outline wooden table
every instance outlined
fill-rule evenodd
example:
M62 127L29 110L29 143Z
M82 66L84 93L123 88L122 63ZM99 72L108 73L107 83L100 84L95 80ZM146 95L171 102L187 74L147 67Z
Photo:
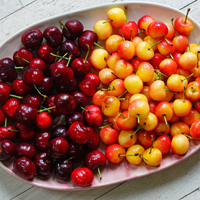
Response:
M107 199L127 199L125 200L134 199L144 200L149 199L165 199L176 200L180 199L187 200L191 200L200 199L200 192L199 188L200 184L200 175L199 171L200 167L200 152L197 153L180 163L163 171L140 178L96 189L80 191L54 191L38 188L24 183L16 179L2 169L0 169L0 200L16 200L20 199L23 200L36 199L49 200L74 199L89 200L96 199L100 200ZM6 39L14 34L21 29L33 23L46 18L75 10L92 6L93 4L98 5L108 3L123 2L123 0L61 0L0 0L0 43L3 43ZM200 24L200 13L199 15L200 2L196 0L181 0L183 1L175 0L151 0L151 2L166 4L186 12L187 8L191 8L190 16L197 20Z

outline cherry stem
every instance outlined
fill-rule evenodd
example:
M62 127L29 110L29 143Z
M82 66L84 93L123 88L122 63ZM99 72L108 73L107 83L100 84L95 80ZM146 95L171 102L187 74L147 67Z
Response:
M144 160L149 161L147 159L140 154L139 157L143 158Z
M59 57L60 58L58 62L62 60L60 59L64 59L68 60L68 58L64 57L65 56L67 55L67 53L65 54L64 55L64 56L59 56L61 55L51 53L49 54L56 57L55 61L56 63L56 59Z
M146 30L144 29L143 29L135 36L137 36Z
M164 120L167 127L168 127L168 123L166 117L166 115L163 115Z
M173 137L163 132L161 132L162 134L169 137L170 138L171 138Z
M173 44L168 41L165 37L163 37L166 42L170 45L173 46Z
M65 161L64 162L65 164L70 160L74 158L74 156L71 157Z
M191 74L187 77L181 80L182 82L194 75L194 73Z
M20 57L21 56L16 56L14 57L22 60L28 63L31 63L29 61L25 59Z
M144 124L137 128L137 130L130 136L131 140L135 134L146 124L144 122Z
M157 42L147 49L149 50L159 43L163 41L161 40Z
M103 47L98 44L94 42L94 45L98 46L99 48L103 49Z
M38 110L38 112L48 111L52 109L56 108L56 106L52 106L52 107L41 109L43 110Z
M200 40L198 44L197 46L199 46L200 44Z
M112 74L119 79L119 77L115 74L112 72L110 73Z
M71 60L72 55L69 55L69 57L68 62L66 66L68 67Z
M102 129L106 127L108 127L112 125L112 123L105 125L98 128Z
M161 72L158 72L158 75L161 75L166 77L168 78L170 77L166 75Z
M126 91L119 96L117 97L120 98L129 91L125 90Z
M153 146L153 135L151 135L151 145L149 154L151 154L151 153Z
M124 9L126 10L124 10L126 18L126 22L124 23L127 23L127 6L125 4Z
M130 35L130 41L132 41L132 30L131 28Z
M174 58L172 54L170 52L169 54L172 60L174 60Z
M99 175L100 180L102 180L102 177L99 166L97 166L97 170Z
M118 113L125 119L126 118L122 113Z
M104 91L109 91L115 89L114 87L108 88L104 88L98 87L95 89L100 89Z
M83 63L85 63L87 59L90 52L90 47L87 43L86 45L88 49L88 51L87 52L84 60Z
M140 121L139 116L141 115L137 114L137 121L139 125Z
M82 109L87 112L91 112L90 111L81 106L80 105L81 109Z
M112 20L106 20L108 21L104 21L103 24L108 23L114 21Z
M42 94L39 90L35 84L33 84L34 87L38 93L40 95L44 98L46 99L47 97L47 95Z
M117 98L120 100L126 100L126 98Z
M197 51L197 69L199 66L199 55L200 51Z
M166 91L174 94L178 94L178 92L176 92L169 90L165 88L163 89Z
M58 51L55 58L55 61L53 62L57 62L57 60L59 55ZM61 59L62 59L62 58L61 57Z
M24 69L24 67L20 66L22 67L15 67L15 69Z
M195 140L195 138L192 138L192 137L188 135L183 133L182 135L183 135L190 139Z
M68 59L70 58L66 58L66 57L68 53L67 52L62 56L58 56L61 58L57 61L59 62L63 59L69 60Z
M184 24L186 24L188 16L190 9L191 8L188 8L185 19Z
M59 24L61 29L64 27L67 32L70 33L70 32L67 28L60 19Z
M135 154L119 154L119 157L132 156L138 156L140 154L137 153Z
M23 99L23 97L22 96L12 95L14 94L9 94L9 96L14 97L19 99Z
M5 118L4 127L7 127L7 117Z
M174 26L174 22L173 24L174 18L172 18L171 21L173 28L177 36L178 35L179 35Z
M185 88L184 86L183 95L183 102L185 102Z
M10 130L7 131L12 132L19 132L19 130L8 129Z

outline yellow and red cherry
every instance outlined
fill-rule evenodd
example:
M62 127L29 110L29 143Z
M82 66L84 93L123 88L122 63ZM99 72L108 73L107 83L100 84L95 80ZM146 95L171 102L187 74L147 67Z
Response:
M196 66L189 71L189 72L193 74L192 77L196 77L196 78L200 77L200 69L199 64L200 66L200 61L198 61Z
M137 58L133 58L131 61L131 63L133 67L134 70L136 71L137 70L139 66L143 61Z
M120 101L117 97L111 96L107 96L103 98L102 105L102 113L107 116L111 116L112 117L117 115L119 111L120 107Z
M120 130L117 126L116 121L117 117L121 114L119 113L118 113L114 116L108 116L108 123L109 121L110 125L112 125L112 127L118 131L120 131Z
M168 76L172 76L171 75L176 73L177 69L177 65L175 61L170 58L168 58L164 59L159 65L159 68L160 72Z
M108 88L108 93L110 96L114 96L116 97L122 95L126 90L124 86L124 81L121 79L116 79L114 80L110 83L110 84Z
M141 42L143 41L141 37L137 36L136 36L132 39L132 43L133 43L135 47Z
M192 68L196 67L197 63L197 57L194 53L190 52L186 52L184 53L183 53L179 60L179 66L184 69L189 70L194 69Z
M93 28L95 33L96 33L99 39L101 40L105 40L112 35L113 29L109 21L108 23L106 20L100 20L96 22Z
M189 78L190 74L191 74L190 71L184 69L179 67L176 72L176 74L178 74L185 77L189 77L187 78L188 82L190 82L190 76Z
M135 51L136 56L141 60L146 61L147 61L153 58L154 54L154 52L149 43L144 41L142 42L141 42L136 46Z
M131 116L128 111L127 109L126 111L124 111L117 117L116 122L117 125L120 130L128 131L133 129L136 125L137 121L136 117Z
M154 68L154 69L158 69L159 67L159 65L166 57L161 54L157 51L157 52L154 53L154 57L149 61Z
M197 109L192 108L189 114L185 116L181 117L181 120L187 124L189 126L191 126L195 121L200 120L200 115L199 111L195 110Z
M185 96L188 100L192 101L196 101L200 100L200 83L196 81L193 81L189 83L186 88L185 92Z
M154 130L157 136L160 136L164 134L164 135L168 135L170 131L170 127L169 123L166 124L165 122L161 121L159 121L157 126Z
M106 64L106 59L108 55L108 52L104 49L97 49L93 50L90 57L90 61L93 67L97 69L102 69L106 67L107 63Z
M131 97L133 95L128 92L127 92L120 97L122 100L120 100L120 108L123 110L128 110L129 102L129 101Z
M102 106L102 102L104 97L109 96L108 91L104 90L99 90L93 95L92 100L92 102L93 104L101 107Z
M126 40L130 40L135 37L138 33L138 28L137 24L133 21L128 21L128 22L122 25L119 29L119 35L123 36Z
M110 126L105 126L107 127L103 127L100 131L100 137L102 142L108 145L110 145L116 143L118 141L119 133L118 131Z
M101 82L106 85L109 85L110 83L111 82L117 78L114 74L113 70L112 70L109 68L104 68L100 70L98 75Z
M157 48L158 46L158 50L162 55L166 56L170 56L169 55L174 53L176 51L176 47L175 46L171 40L164 38L166 39L162 39L162 40L159 44L158 42Z
M148 101L147 97L143 94L140 93L138 94L131 95L130 99L129 100L129 104L133 101L137 99L144 100L147 102L148 102ZM144 85L144 87L145 87L145 86Z
M131 63L130 63L123 59L118 60L115 64L114 67L114 69L113 70L115 75L121 79L125 79L128 76L132 74L134 69Z
M192 103L189 100L185 99L176 99L173 103L173 109L175 114L179 117L187 116L191 111L192 107Z
M175 94L174 93L174 92L170 91L168 87L165 85L166 95L165 99L162 100L165 101L169 102L173 99ZM177 92L175 92L175 93L176 93Z
M119 45L118 48L118 52L120 57L125 60L131 60L135 55L135 47L133 43L131 41L125 40L126 41L122 41Z
M177 35L179 36L175 36L172 41L173 41L174 44L176 48L176 51L181 52L181 53L187 50L189 43L188 38L184 35Z
M200 120L197 120L191 125L190 129L190 133L191 137L197 140L199 140L200 138Z
M149 24L156 21L155 19L148 15L144 15L146 16L141 17L138 22L138 28L141 30L145 30L145 34L148 35L148 31L147 31Z
M160 40L159 38L152 38L152 37L148 35L149 36L147 36L143 39L144 41L149 43L149 44L152 48L154 51L154 52L157 51L157 45Z
M172 24L166 23L164 24L166 25L168 29L168 34L164 37L167 39L173 40L173 38L174 38L176 33L175 32L174 28L173 28Z
M177 134L179 135L175 135L172 139L171 146L173 153L177 154L178 155L183 155L188 151L189 147L189 142L188 138L185 135L181 134Z
M145 150L143 146L138 144L134 144L136 145L131 146L127 149L126 156L127 161L132 164L135 165L139 165L142 161L142 159L143 161L142 156Z
M141 92L143 87L143 83L141 79L136 75L129 75L131 76L127 76L124 80L124 85L127 91L131 94L136 94ZM133 86L134 84L134 88Z
M153 21L155 22L150 23L147 29L148 35L149 35L153 38L158 38L166 36L168 33L168 27L163 22L157 21Z
M173 59L177 64L178 68L179 66L179 60L182 54L183 53L177 52L176 52L172 54Z
M108 67L113 70L116 62L120 60L122 58L120 57L118 52L113 52L111 55L106 58L106 62Z
M109 36L105 42L105 46L106 50L110 53L116 52L118 49L119 44L123 41L123 39L120 35L114 34L110 36Z
M175 114L174 109L173 110L173 115L171 119L171 120L168 121L172 123L176 122L180 120L180 117ZM173 102L170 102L170 103L173 109Z
M149 87L149 94L152 99L156 101L161 101L165 99L166 97L166 90L163 88L165 88L165 84L164 81L160 80L157 80L153 82Z
M107 13L107 17L110 22L111 26L114 28L120 28L126 21L126 14L124 10L120 8L114 8L110 9Z
M124 156L119 156L121 155L125 155L126 151L125 152L125 148L118 144L112 144L108 146L105 151L105 154L108 161L114 164L118 164L122 162L124 158Z
M147 100L147 101L151 101L152 99L149 94L149 86L143 86L143 88L140 94L145 96Z
M193 28L193 24L187 19L189 11L191 10L189 8L186 15L186 17L180 17L176 18L175 22L174 20L174 24L175 30L179 33L177 34L184 35L188 35L192 32Z
M142 62L139 66L137 71L136 74L143 82L147 82L151 80L153 77L154 73L154 69L152 65L148 62Z
M152 143L152 138L154 142L155 138L155 133L152 131L138 131L138 140L142 145L146 147L150 147Z
M190 133L190 129L188 125L189 124L184 123L186 122L179 121L171 124L170 133L173 138L175 135L182 134L189 135Z
M127 131L123 130L121 131L120 132L118 139L118 143L122 146L126 148L127 148L135 144L137 140L137 134L134 134L132 138L131 136L134 132L134 130L129 130Z
M166 154L170 151L171 147L171 140L169 136L163 135L159 137L153 142L153 148L159 149L160 150L162 154Z
M143 159L145 163L151 166L159 166L162 160L162 154L160 150L156 148L148 148L143 154L144 159Z

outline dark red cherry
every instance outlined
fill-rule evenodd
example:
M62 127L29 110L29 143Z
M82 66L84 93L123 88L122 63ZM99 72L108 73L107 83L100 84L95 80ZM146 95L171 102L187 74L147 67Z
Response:
M20 96L24 96L32 92L33 91L33 87L31 86L26 85L23 80L24 79L18 79L14 80L12 84L12 88L15 94Z
M56 48L61 45L61 44L63 40L63 36L61 32L57 27L53 26L51 27L49 27L44 30L43 34L44 38L45 38L51 47Z
M22 43L26 48L34 50L34 49L38 48L41 44L43 39L43 35L41 31L38 29L33 29L31 30L30 30L26 32L22 35L21 40Z
M90 134L89 139L85 146L86 150L90 151L95 150L98 148L101 140L99 135L96 133L92 127L85 127L89 130Z
M12 88L9 84L2 82L0 82L0 102L5 102L9 97L10 93L12 89Z
M0 108L0 127L4 125L5 121L5 116L2 110Z
M35 137L35 139L34 144L37 150L41 152L47 152L47 148L48 148L50 142L51 134L49 131L41 131L43 132L39 132Z
M16 110L16 121L21 123L28 124L26 125L34 124L36 120L37 114L37 109L32 106L26 105L27 104L22 104L18 106Z
M36 94L30 94L26 95L23 99L23 104L28 104L26 105L32 106L38 110L39 109L42 102L42 97L40 95Z
M83 79L79 84L79 88L86 96L91 97L95 94L96 90L97 87L95 85L92 81Z
M62 125L58 124L60 125L55 126L52 131L52 135L54 138L59 137L61 137L67 140L69 139L68 132L68 130L66 126L64 125Z
M33 127L33 126L26 124L18 122L16 122L15 124L16 128L20 131L19 132L18 136L20 140L24 141L28 141L32 139L35 135L35 131Z
M96 74L92 73L88 73L84 76L84 80L92 81L92 82L97 88L100 84L100 80L98 76Z
M0 60L0 77L2 81L6 82L13 81L17 78L18 74L15 68L15 65L13 60L9 58L4 58Z
M53 164L51 159L46 152L42 152L38 154L35 158L34 162L36 167L36 171L37 175L42 176L48 176L53 170Z
M67 140L63 139L65 138L58 137L56 138L55 138L51 140L49 145L48 147L48 151L47 151L49 156L52 158L57 159L59 159L63 157L67 154L68 148L68 144Z
M66 54L67 52L67 57L71 55L72 60L76 58L80 55L80 50L78 46L75 42L68 40L67 40L63 42L60 47L60 53L62 56Z
M7 100L3 106L2 109L4 113L7 117L8 119L14 121L16 118L16 108L20 105L20 101L17 99L15 98L11 98Z
M55 60L55 56L51 55L51 53L56 55L56 51L50 46L46 44L44 44L40 46L37 52L38 57L45 61L45 62L50 64L54 62Z
M34 145L31 144L26 142L22 142L20 143L16 146L16 150L15 157L17 158L22 157L26 157L30 159L31 160L33 160L35 158L36 154L36 150L34 146Z
M35 58L32 60L31 61L29 64L29 68L38 68L42 70L43 72L43 73L47 71L47 65L42 59L38 58Z
M73 70L69 67L68 67L61 62L56 62L53 66L51 70L51 77L58 83L62 85L66 85L67 84L73 79L74 75Z
M82 122L83 124L84 120L84 117L82 113L78 111L74 111L71 115L67 116L65 122L66 120L66 125L69 126L74 122L79 121L77 122Z
M25 157L21 157L17 159L16 159L13 165L13 169L14 173L15 173L19 176L25 179L32 179L34 176L36 172L36 168L34 163L29 159Z
M57 109L60 113L60 114L64 115L68 115L72 113L74 110L76 106L75 100L74 99L70 94L66 93L60 93L55 96L55 105Z
M1 161L6 160L8 160L12 158L15 154L15 145L12 141L8 140L3 140L1 141L0 142L0 159Z
M72 143L69 145L68 152L68 157L72 158L73 161L78 162L83 161L84 158L86 154L86 152L82 145L77 145Z
M23 80L26 85L30 85L30 86L34 84L37 85L41 85L43 83L44 75L41 69L37 68L29 68L25 70L23 76Z
M38 114L36 118L36 125L39 129L43 130L47 130L52 126L53 122L51 115L47 112L42 112Z
M63 27L62 32L64 36L65 37L70 40L74 40L78 37L81 36L82 33L84 28L82 23L80 21L73 19L72 20L68 20L65 24L65 27ZM67 27L67 31L66 29Z
M29 65L29 61L30 63L33 58L34 60L34 56L35 57L33 53L26 48L23 47L21 48L17 51L14 52L13 57L14 62L16 66L25 67Z
M83 93L79 91L75 91L71 93L71 95L74 99L76 103L76 110L81 111L82 111L82 108L80 107L85 107L85 106L87 103L87 98L84 93Z
M64 158L57 160L54 164L55 174L56 178L66 181L70 179L71 174L74 169L74 167L72 161L66 158Z
M84 51L88 51L88 46L86 45L89 45L89 49L92 50L93 50L94 46L95 45L93 44L98 42L98 38L97 34L93 31L89 30L85 30L82 34L78 39L78 44Z
M55 105L55 99L56 95L52 95L48 97L44 103L44 107L48 108L56 106ZM61 115L57 108L52 108L54 109L50 109L49 112L50 112L52 116L57 117Z
M37 87L40 92L45 95L50 95L52 93L54 85L53 86L53 82L52 78L48 77L44 77L43 82L42 84Z

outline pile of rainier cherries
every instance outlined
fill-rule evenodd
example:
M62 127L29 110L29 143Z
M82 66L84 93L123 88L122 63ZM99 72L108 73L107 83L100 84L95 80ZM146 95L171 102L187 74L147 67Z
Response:
M200 46L189 42L187 37L193 29L192 23L185 17L179 17L169 23L163 23L147 15L140 18L137 23L133 21L127 21L127 6L123 9L119 8L108 9L106 20L99 20L94 26L94 30L84 30L83 24L77 20L68 20L65 24L59 20L60 29L54 26L48 27L42 32L37 29L29 30L22 35L21 40L23 47L13 53L13 59L7 57L0 60L0 101L2 105L0 112L0 160L5 161L13 158L13 170L16 174L25 179L32 179L33 177L44 178L54 173L56 178L65 181L71 180L76 186L88 186L92 184L94 178L93 171L97 170L101 179L100 167L104 167L107 161L114 164L121 163L124 158L133 165L138 165L143 161L150 166L159 166L162 160L162 155L171 151L178 155L184 155L189 147L189 140L200 139L200 66L199 56ZM107 145L105 152L101 152L98 148L101 142ZM98 41L105 41L105 45L99 46Z

